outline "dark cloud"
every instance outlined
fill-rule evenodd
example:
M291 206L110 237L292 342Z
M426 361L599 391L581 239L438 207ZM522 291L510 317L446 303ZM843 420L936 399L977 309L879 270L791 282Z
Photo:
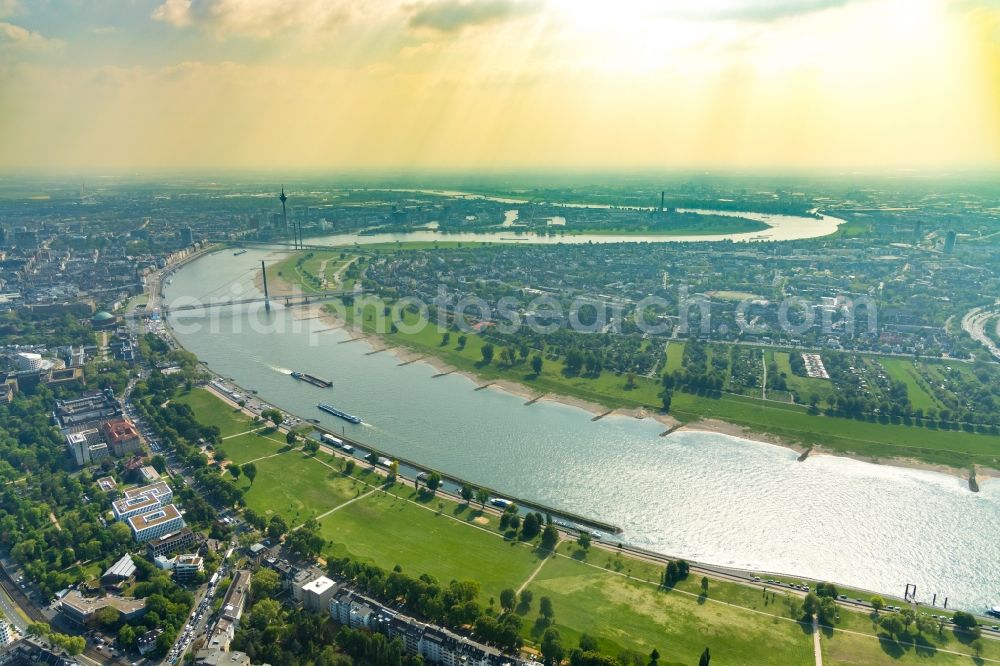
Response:
M715 3L706 3L698 8L672 10L668 8L662 12L663 16L704 20L727 20L753 22L767 22L814 13L820 11L855 4L861 0L732 0L731 2Z
M467 27L499 22L534 13L542 7L538 0L436 0L438 1L416 5L409 21L409 25L414 28L424 28L447 33L457 32Z

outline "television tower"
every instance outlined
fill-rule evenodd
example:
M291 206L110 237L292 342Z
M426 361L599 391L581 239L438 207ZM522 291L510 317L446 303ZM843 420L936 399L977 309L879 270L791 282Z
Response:
M287 231L288 227L286 204L287 198L282 185L279 200L281 201L283 220ZM293 248L298 249L299 245L299 240L293 221L292 233L293 231Z

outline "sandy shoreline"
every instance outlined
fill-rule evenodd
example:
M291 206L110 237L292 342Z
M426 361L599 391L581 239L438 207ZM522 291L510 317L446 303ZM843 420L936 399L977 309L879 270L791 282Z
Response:
M530 401L549 401L578 408L599 417L614 414L631 416L638 419L650 418L665 426L668 432L703 432L720 434L745 440L781 446L802 454L808 451L808 457L826 455L854 459L865 463L937 472L968 481L968 470L906 458L881 459L831 450L821 446L808 446L766 433L758 432L736 424L717 419L701 419L695 422L683 423L669 415L650 411L643 408L616 408L570 396L550 393L540 394L524 384L509 379L485 379L472 372L458 369L439 358L402 346L392 345L376 334L365 333L347 323L318 303L291 311L296 319L318 318L324 323L323 331L344 329L353 339L368 345L373 351L378 350L393 354L402 363L420 362L429 365L440 374L455 374L465 377L478 386L488 385L488 390L495 388ZM295 290L291 285L277 277L269 286L271 293L278 295L292 294ZM976 469L977 479L980 483L998 476L993 470ZM259 275L254 279L258 288L262 288L262 279Z

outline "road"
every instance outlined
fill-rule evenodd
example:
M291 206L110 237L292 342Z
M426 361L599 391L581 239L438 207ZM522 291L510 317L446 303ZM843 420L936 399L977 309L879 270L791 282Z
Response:
M999 314L994 308L980 307L971 310L963 316L961 323L962 329L975 340L984 346L995 358L1000 359L1000 349L989 336L986 332L986 326ZM1000 319L996 324L998 334L1000 334Z
M0 610L7 619L10 625L16 628L19 633L23 634L27 628L28 622L22 614L14 602L2 588L0 588Z
M817 615L813 615L812 621L814 644L814 648L815 662L816 666L822 666L823 662L822 657L822 652L820 640L820 629Z
M180 632L174 644L161 663L163 665L174 664L183 661L184 655L202 633L206 630L211 613L211 603L217 591L215 584L207 583L200 587L195 596L195 603ZM229 570L228 565L224 564L217 571L219 581L225 577ZM230 549L236 546L235 542L231 542Z
M763 376L762 379L762 399L767 400L767 392L766 394L768 378L767 375L768 369L766 355L765 351L762 355Z

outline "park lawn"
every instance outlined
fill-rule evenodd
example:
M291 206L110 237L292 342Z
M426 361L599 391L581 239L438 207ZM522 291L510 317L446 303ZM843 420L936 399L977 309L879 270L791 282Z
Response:
M683 359L685 343L682 341L671 340L667 349L667 358L665 372L671 374L676 371L683 369Z
M625 390L627 377L606 371L596 378L564 375L562 361L544 360L541 374L537 377L533 374L528 361L519 361L511 368L498 367L500 349L496 348L493 363L483 365L482 348L488 341L473 333L466 334L465 348L458 348L459 333L451 332L448 345L442 345L442 335L434 324L424 324L417 313L403 311L403 330L382 335L386 340L439 358L461 370L474 373L486 380L502 378L518 381L540 393L552 393L571 396L613 407L621 406L634 407L646 406L655 408L660 402L661 387L658 381L637 377L635 389ZM374 306L367 306L361 310L363 330L369 333L377 332L378 320ZM354 323L356 315L351 309L346 309L348 323Z
M243 433L258 427L251 419L239 410L232 407L223 401L207 389L195 388L185 394L181 394L174 398L177 402L189 405L194 412L197 420L205 426L217 426L222 437Z
M270 427L262 427L262 429L252 433L237 435L223 441L217 449L224 451L227 460L234 464L241 465L250 461L277 453L286 445L283 435L275 431Z
M289 285L299 286L303 291L312 292L318 291L324 288L318 281L324 278L330 281L338 269L354 259L356 255L351 255L341 248L334 250L312 250L304 254L293 254L271 265L266 268L268 279L272 281L279 280ZM300 266L297 260L303 256L307 257ZM328 284L326 288L334 288L336 285Z
M895 642L875 625L869 614L858 612L846 612L841 609L841 620L833 631L828 628L823 629L821 644L825 663L851 665L866 665L931 663L935 665L969 664L974 652L969 645L971 637L957 634L950 628L945 628L944 635L921 636L922 645L916 646L909 642ZM1000 661L1000 642L983 638L982 658ZM963 653L960 655L950 654L941 650Z
M244 497L249 508L264 516L281 515L291 527L305 522L308 518L317 516L371 489L355 478L348 477L297 450L290 450L282 454L256 461L257 475L253 483L241 476L238 482L245 491Z
M924 381L918 374L914 367L913 362L906 360L884 358L879 361L892 378L903 383L907 386L908 395L913 409L920 409L926 412L930 409L940 407L939 403L923 387Z
M604 569L609 572L624 574L631 580L658 585L664 572L664 565L601 549L592 548L584 552L573 541L563 541L558 548L559 557L567 558ZM798 599L785 591L768 585L766 596L759 585L748 585L717 579L710 579L706 597L746 609L784 616L790 619L798 619L790 611L786 599ZM693 572L688 577L677 582L672 588L679 596L686 594L695 597L701 594L701 575Z
M660 664L696 665L704 647L709 647L713 657L721 663L748 666L793 664L797 666L813 663L811 628L788 619L772 617L674 592L661 590L654 585L591 566L571 558L557 557L547 561L530 586L536 601L546 595L553 601L556 628L561 632L564 646L573 647L583 632L597 639L602 651L615 656L627 649L647 656L654 647L661 653ZM537 641L543 629L532 621L525 621L523 631L526 638Z
M852 664L913 663L930 661L935 664L967 664L974 651L969 645L972 637L966 634L956 633L952 627L946 626L942 635L936 632L929 635L921 634L919 647L907 640L900 642L894 641L880 628L876 625L871 614L862 612L852 612L841 609L840 620L832 633L829 628L823 628L823 648L824 662L829 651L836 663ZM984 638L982 656L1000 662L1000 641ZM940 609L930 608L919 612L945 612ZM963 656L949 654L940 650L960 652ZM866 634L862 637L847 632Z
M789 357L791 353L799 353L795 352L767 351L773 358L780 372L785 373L788 386L790 390L796 392L802 402L808 402L810 396L814 394L819 398L818 402L822 402L828 397L834 395L834 390L831 381L817 378L803 377L794 374L791 368Z
M834 451L871 457L876 459L909 458L967 469L972 463L1000 469L1000 437L957 431L944 431L935 429L808 414L806 407L794 405L777 405L739 396L725 395L715 398L674 391L671 414L686 421L702 418L715 418L743 426L754 432L771 433L787 441L810 445L820 445Z
M410 575L430 574L445 585L452 580L472 580L480 583L480 602L485 603L490 597L497 598L502 589L519 587L530 575L539 562L539 557L531 547L515 541L507 541L492 531L475 529L460 515L456 520L452 513L462 505L447 506L441 513L415 505L393 494L378 491L334 512L320 521L322 534L330 543L326 552L327 557L349 557L371 562L387 570L398 564Z

